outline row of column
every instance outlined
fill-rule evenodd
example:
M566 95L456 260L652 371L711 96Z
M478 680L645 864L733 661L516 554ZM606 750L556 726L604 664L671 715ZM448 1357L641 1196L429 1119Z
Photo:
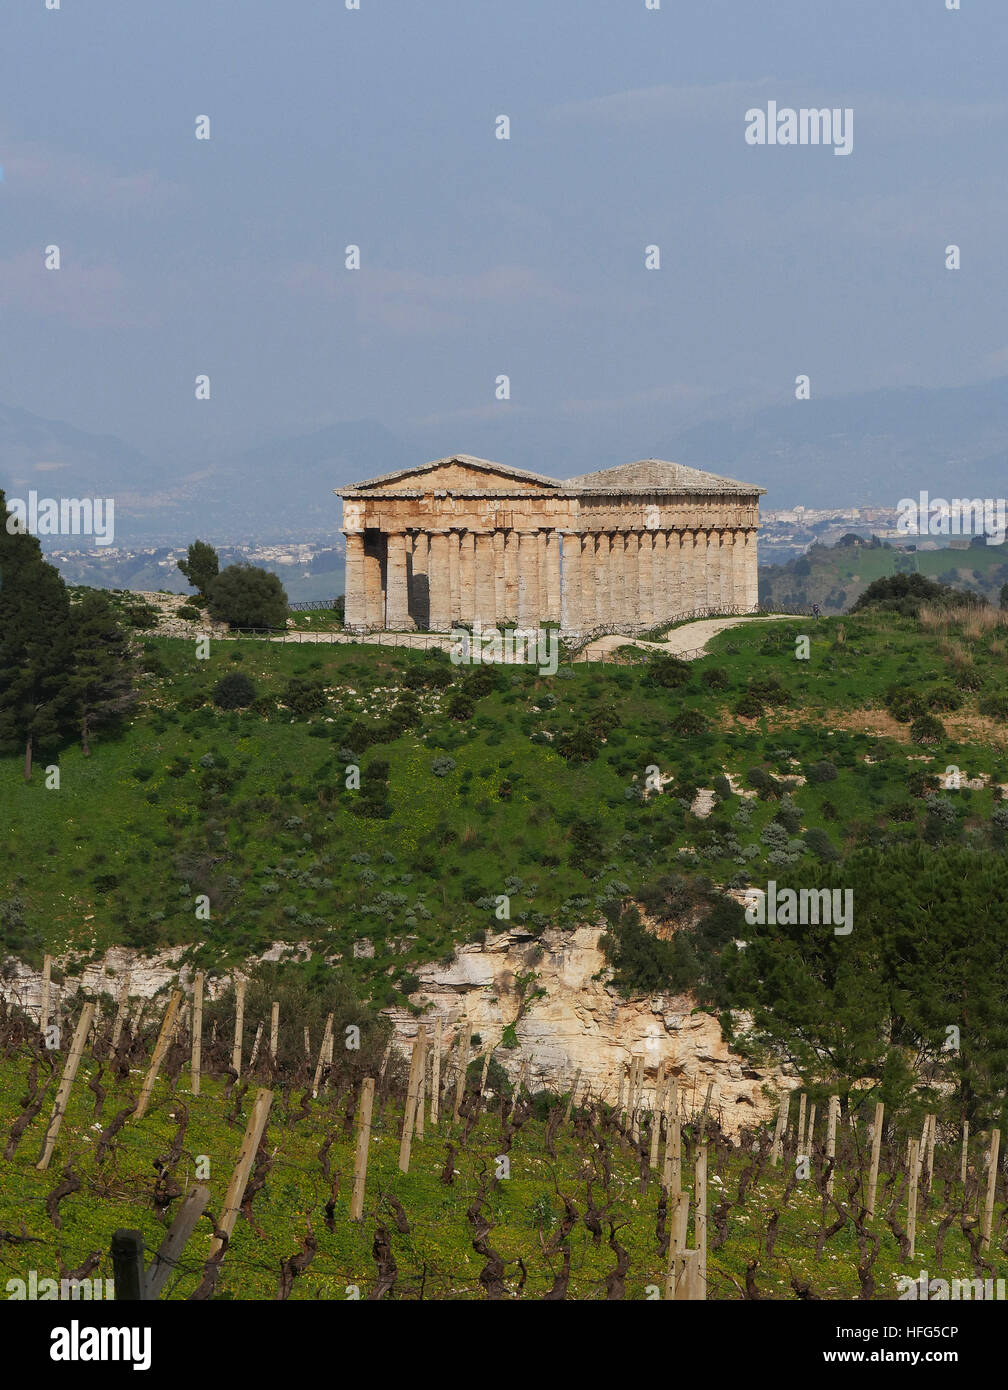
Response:
M349 627L448 631L454 624L480 622L485 628L510 619L525 627L555 621L567 633L586 633L608 628L645 628L697 609L754 609L757 603L756 532L753 528L581 531L536 528L524 530L446 530L347 533L346 622Z

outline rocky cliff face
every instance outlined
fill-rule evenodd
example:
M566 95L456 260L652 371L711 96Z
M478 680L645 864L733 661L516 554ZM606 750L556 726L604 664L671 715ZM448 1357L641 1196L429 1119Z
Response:
M568 1089L578 1068L582 1084L612 1103L617 1099L621 1077L632 1055L645 1057L645 1104L649 1104L660 1061L669 1063L688 1111L702 1106L709 1082L713 1084L710 1108L730 1135L773 1118L777 1104L762 1093L765 1085L775 1090L795 1084L775 1072L752 1070L724 1044L717 1019L697 1010L689 996L644 997L624 1001L605 983L609 973L599 945L602 927L584 926L573 932L547 930L538 939L513 929L487 938L485 944L459 946L451 965L428 965L417 970L421 983L410 1002L429 1007L421 1021L432 1025L441 1017L445 1041L451 1038L468 1019L481 1038L481 1047L498 1043L511 1024L518 1047L501 1048L494 1053L514 1081L524 1058L528 1060L533 1079L554 1089ZM391 1010L399 1037L415 1036L417 1019Z
M514 1081L524 1059L529 1063L532 1080L556 1090L568 1089L578 1068L581 1072L580 1095L588 1085L594 1094L614 1103L630 1057L645 1057L644 1105L649 1105L660 1062L666 1061L677 1080L687 1113L702 1106L708 1084L712 1084L711 1109L729 1135L773 1119L777 1103L763 1094L765 1086L776 1092L795 1083L777 1072L752 1070L723 1043L717 1019L696 1010L688 995L622 999L606 983L609 974L599 943L603 928L586 925L574 931L546 931L537 939L517 929L488 936L485 943L459 946L449 965L432 964L418 968L420 984L411 1001L425 1009L422 1020L431 1030L441 1018L444 1046L451 1042L467 1020L481 1039L480 1048L494 1044L496 1057ZM178 980L190 988L192 971L179 965L182 948L145 958L126 948L112 948L103 959L75 973L72 959L55 962L68 976L52 996L54 1009L82 987L116 998L128 971L130 997L151 999ZM31 1009L40 1008L41 974L15 962L12 973L0 983L0 992ZM403 1050L416 1034L418 1019L405 1011L388 1010ZM307 946L277 943L261 959L311 955ZM207 979L208 996L214 998L230 983L227 975ZM517 1046L500 1046L509 1027Z

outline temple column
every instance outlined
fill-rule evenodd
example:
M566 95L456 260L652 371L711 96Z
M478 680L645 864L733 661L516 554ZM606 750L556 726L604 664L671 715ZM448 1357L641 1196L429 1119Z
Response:
M413 629L415 625L409 613L409 598L407 578L406 532L388 532L386 539L387 548L385 609L384 628L390 631Z
M385 604L383 588L383 552L384 538L380 532L372 531L369 539L366 533L364 541L364 582L365 604L365 625L369 629L378 631L382 629L385 618Z
M684 549L684 543L690 534L674 530L669 530L666 537L667 557L666 565L667 583L667 601L670 618L678 615L685 609L691 607L689 588L684 582L686 563L691 557L691 549Z
M638 556L638 595L640 623L646 629L652 627L656 621L654 610L653 576L654 552L654 531L646 530L639 535Z
M759 602L758 585L757 532L754 527L746 532L745 545L746 603L747 611L754 612L758 607Z
M362 531L346 532L345 541L346 547L345 595L344 626L348 629L359 629L365 625L365 584L364 539Z
M578 533L568 530L562 533L561 570L560 576L561 594L561 631L565 634L580 635L582 631L581 590L581 540Z
M450 625L459 621L461 612L460 601L460 532L451 528L448 532L448 558L450 593Z
M518 533L518 625L524 629L532 629L538 626L539 616L539 559L538 532L534 530L526 530Z
M475 533L474 538L474 621L478 620L484 629L493 628L496 620L495 558L493 544L493 533L488 531Z
M459 620L462 624L472 625L475 609L475 534L467 529L460 535L459 562L459 583L460 597Z
M721 582L720 589L721 607L726 610L735 606L733 583L734 549L734 531L730 528L721 530Z
M611 620L610 534L603 531L596 534L595 565L595 587L597 606L596 610L598 626L604 628L608 626Z
M502 623L508 613L506 590L505 559L505 531L495 528L491 538L493 557L494 591L494 620L496 624Z
M598 624L595 573L596 535L592 532L582 532L580 539L580 560L581 578L580 582L582 630L586 634L594 631Z
M537 624L542 622L546 617L547 595L547 535L545 531L539 529L536 542L537 553L538 610L536 616Z
M507 620L515 620L519 611L518 602L519 581L518 576L519 550L519 532L510 528L504 535L504 599L502 614Z
M744 547L745 533L741 529L735 528L733 532L732 565L732 604L741 611L745 611L744 570Z
M562 620L561 547L561 538L559 530L551 529L546 534L545 593L541 600L542 616L543 621L559 622Z
M720 608L720 534L717 528L713 528L708 532L707 545L706 600L708 608L715 610Z
M617 529L611 536L609 570L611 594L609 622L611 626L624 627L627 615L625 601L625 534Z
M638 531L627 531L624 540L624 593L625 615L627 623L635 629L639 629L641 624L639 585L639 571L640 537Z
M429 536L427 532L422 531L412 534L412 552L407 548L409 598L409 610L417 628L424 630L429 629Z
M654 624L667 622L671 614L669 595L669 578L667 566L667 549L668 533L663 530L655 530L653 534L652 565L652 604Z
M691 597L690 607L695 610L703 609L707 606L706 589L706 572L708 540L706 530L696 528L693 532L693 591Z
M442 632L449 631L452 625L452 600L449 556L450 536L446 530L437 530L430 533L429 560L429 626L431 631Z

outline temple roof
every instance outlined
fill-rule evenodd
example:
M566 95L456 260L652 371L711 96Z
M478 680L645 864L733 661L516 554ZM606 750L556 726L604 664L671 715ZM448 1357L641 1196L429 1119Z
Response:
M341 496L359 489L390 486L401 481L420 477L426 473L453 465L460 465L490 474L556 489L562 488L563 484L554 478L469 455L457 454L433 461L411 468L398 470L337 489Z
M566 481L566 488L579 491L620 492L652 492L661 491L763 494L766 490L750 484L665 460L647 459L579 475Z

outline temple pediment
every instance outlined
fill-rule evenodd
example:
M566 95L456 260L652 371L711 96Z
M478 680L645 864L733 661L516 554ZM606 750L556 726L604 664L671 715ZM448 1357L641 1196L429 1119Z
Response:
M461 492L484 492L508 495L525 492L540 492L544 489L559 490L564 486L557 480L538 474L467 455L457 455L438 460L413 468L393 472L340 489L341 495L361 498L376 495L428 493L440 491Z

